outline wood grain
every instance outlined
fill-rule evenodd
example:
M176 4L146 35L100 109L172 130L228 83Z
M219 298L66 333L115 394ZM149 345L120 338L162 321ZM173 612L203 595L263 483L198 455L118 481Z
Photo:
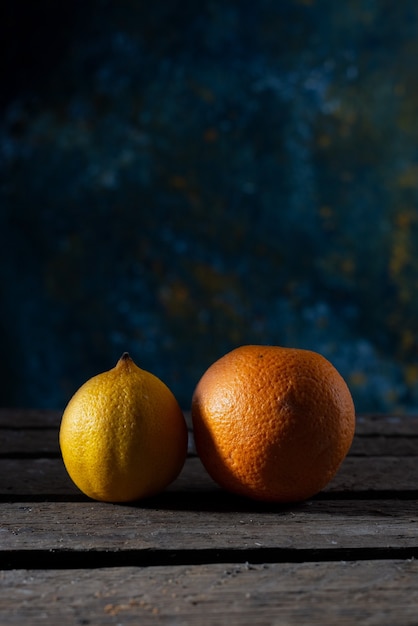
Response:
M0 408L0 428L20 428L24 429L43 428L58 428L60 423L63 410L59 409L58 410L6 408Z
M356 419L356 435L413 435L418 436L418 415L400 415L372 414L370 415L358 415ZM46 410L32 409L0 408L0 428L5 428L10 427L17 428L58 428L64 408ZM192 424L190 411L184 409L184 415L189 428Z
M154 551L179 552L187 550L230 550L243 551L262 549L313 550L409 548L417 546L418 509L416 501L315 501L283 507L252 504L242 500L234 501L230 499L221 502L218 511L213 503L206 510L201 506L180 508L174 499L159 499L144 506L111 505L99 502L10 504L3 503L0 510L0 551L27 550L112 551Z
M328 563L268 564L235 563L192 566L166 566L151 568L126 567L93 570L35 571L22 570L8 571L0 573L0 619L2 626L21 624L59 626L88 624L113 625L193 624L207 626L299 625L304 624L328 626L361 624L367 626L416 625L418 600L418 560L389 560L384 563L373 561Z
M333 480L319 495L307 502L283 506L252 502L223 492L207 475L190 442L189 457L179 478L162 495L131 505L116 505L94 502L79 492L68 476L61 459L57 440L61 411L40 411L0 410L0 623L5 626L16 624L61 624L215 624L240 625L323 624L408 625L417 624L418 602L417 580L418 568L418 419L394 416L359 416L353 447Z
M25 411L0 409L0 435L1 439L0 458L51 458L60 456L58 437L62 411ZM349 455L354 456L418 456L418 418L398 417L367 417L359 416L357 420L356 434ZM189 456L197 456L193 440L192 427L190 413L185 412L189 430Z
M410 492L410 496L414 496L418 488L418 465L417 458L413 456L397 457L360 457L348 456L331 482L320 494L326 498L331 494L350 493L353 497L357 494L361 495L367 492L398 493ZM0 499L4 501L9 498L30 501L34 497L52 500L66 496L71 499L82 497L70 479L60 458L37 458L35 459L0 459ZM215 485L203 468L199 458L189 457L178 479L169 487L168 491L177 493L179 498L190 493L201 494L211 497L214 491L218 491Z
M38 429L18 429L2 428L0 432L1 441L0 458L60 458L60 452L58 440L58 430L54 428ZM418 456L418 436L410 435L384 435L368 436L356 435L348 456ZM189 430L189 448L188 452L190 456L196 456L196 452L192 432Z

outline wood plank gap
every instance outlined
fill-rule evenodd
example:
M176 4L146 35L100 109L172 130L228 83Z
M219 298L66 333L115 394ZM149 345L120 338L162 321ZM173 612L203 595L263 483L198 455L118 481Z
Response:
M29 426L21 425L10 425L0 424L0 431L6 431L19 432L21 431L26 433L44 431L50 431L57 432L59 429L59 425L33 425Z
M55 460L62 459L62 455L60 451L16 451L12 452L0 453L0 460L29 460L50 459ZM198 456L196 454L188 452L187 458L195 458ZM405 456L401 458L406 458L406 454Z
M399 453L390 454L386 453L382 454L370 454L358 452L350 452L349 455L350 458L362 458L375 459L386 458L391 459L395 458L399 459L414 458L418 458L418 454L410 454L408 453L400 455Z
M316 549L268 548L238 549L200 549L104 551L29 550L0 551L0 570L52 570L93 569L119 567L146 567L200 565L227 563L245 563L252 564L275 563L299 563L392 560L418 559L418 545L410 547L342 548Z
M0 460L24 460L47 459L61 459L62 457L60 452L56 451L38 451L29 452L31 451L23 452L19 452L15 452L5 453L0 453Z
M295 503L279 505L249 500L235 496L220 490L209 494L205 492L164 492L150 499L124 504L136 507L177 510L185 507L191 510L212 510L218 507L229 509L242 510L243 506L253 506L260 510L276 506L285 508ZM361 501L365 500L374 501L411 501L418 500L418 490L381 490L349 491L324 491L307 501ZM81 502L89 502L93 503L97 502L80 493L62 494L57 493L27 494L5 494L0 494L0 503L19 503L23 504L45 502L55 503L66 502L72 503Z
M83 502L96 502L81 493L67 494L57 494L53 493L49 494L45 494L0 494L0 504L5 503L13 504L14 503L39 503L46 502L55 503L66 502L70 503Z
M347 491L324 491L313 497L312 500L321 500L325 501L332 500L401 500L418 500L418 489L407 490L381 490Z
M384 439L418 439L418 433L406 433L396 432L386 433L376 430L378 431L374 431L365 433L360 432L355 434L356 439L371 439L375 438Z

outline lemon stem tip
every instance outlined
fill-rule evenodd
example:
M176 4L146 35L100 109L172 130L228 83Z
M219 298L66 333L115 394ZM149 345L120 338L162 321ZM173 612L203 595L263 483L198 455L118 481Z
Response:
M118 362L118 365L127 364L132 362L132 360L129 353L127 351L123 353Z

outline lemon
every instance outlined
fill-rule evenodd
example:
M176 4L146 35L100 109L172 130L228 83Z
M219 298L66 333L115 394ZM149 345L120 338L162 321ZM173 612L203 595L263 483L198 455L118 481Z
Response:
M93 377L81 386L68 403L63 414L59 434L59 440L63 461L70 478L83 493L96 500L111 502L122 502L138 500L161 492L177 477L183 466L187 452L187 428L183 414L175 397L165 384L154 375L137 367L128 353L124 353L114 368Z

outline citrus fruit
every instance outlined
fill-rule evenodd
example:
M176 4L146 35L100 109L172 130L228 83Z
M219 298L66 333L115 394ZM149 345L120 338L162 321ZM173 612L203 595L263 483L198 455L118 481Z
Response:
M277 502L288 502L305 500L323 489L335 474L351 446L355 427L355 413L353 401L346 383L332 364L321 355L313 351L269 346L248 345L237 348L213 363L198 382L192 398L192 419L196 449L204 466L213 479L226 490L258 500Z
M114 368L91 378L79 388L69 402L62 416L59 437L63 461L72 480L83 493L96 500L115 502L131 501L153 495L161 491L177 477L183 466L187 451L187 428L183 414L173 394L161 380L152 374L137 367L128 353L124 353Z

